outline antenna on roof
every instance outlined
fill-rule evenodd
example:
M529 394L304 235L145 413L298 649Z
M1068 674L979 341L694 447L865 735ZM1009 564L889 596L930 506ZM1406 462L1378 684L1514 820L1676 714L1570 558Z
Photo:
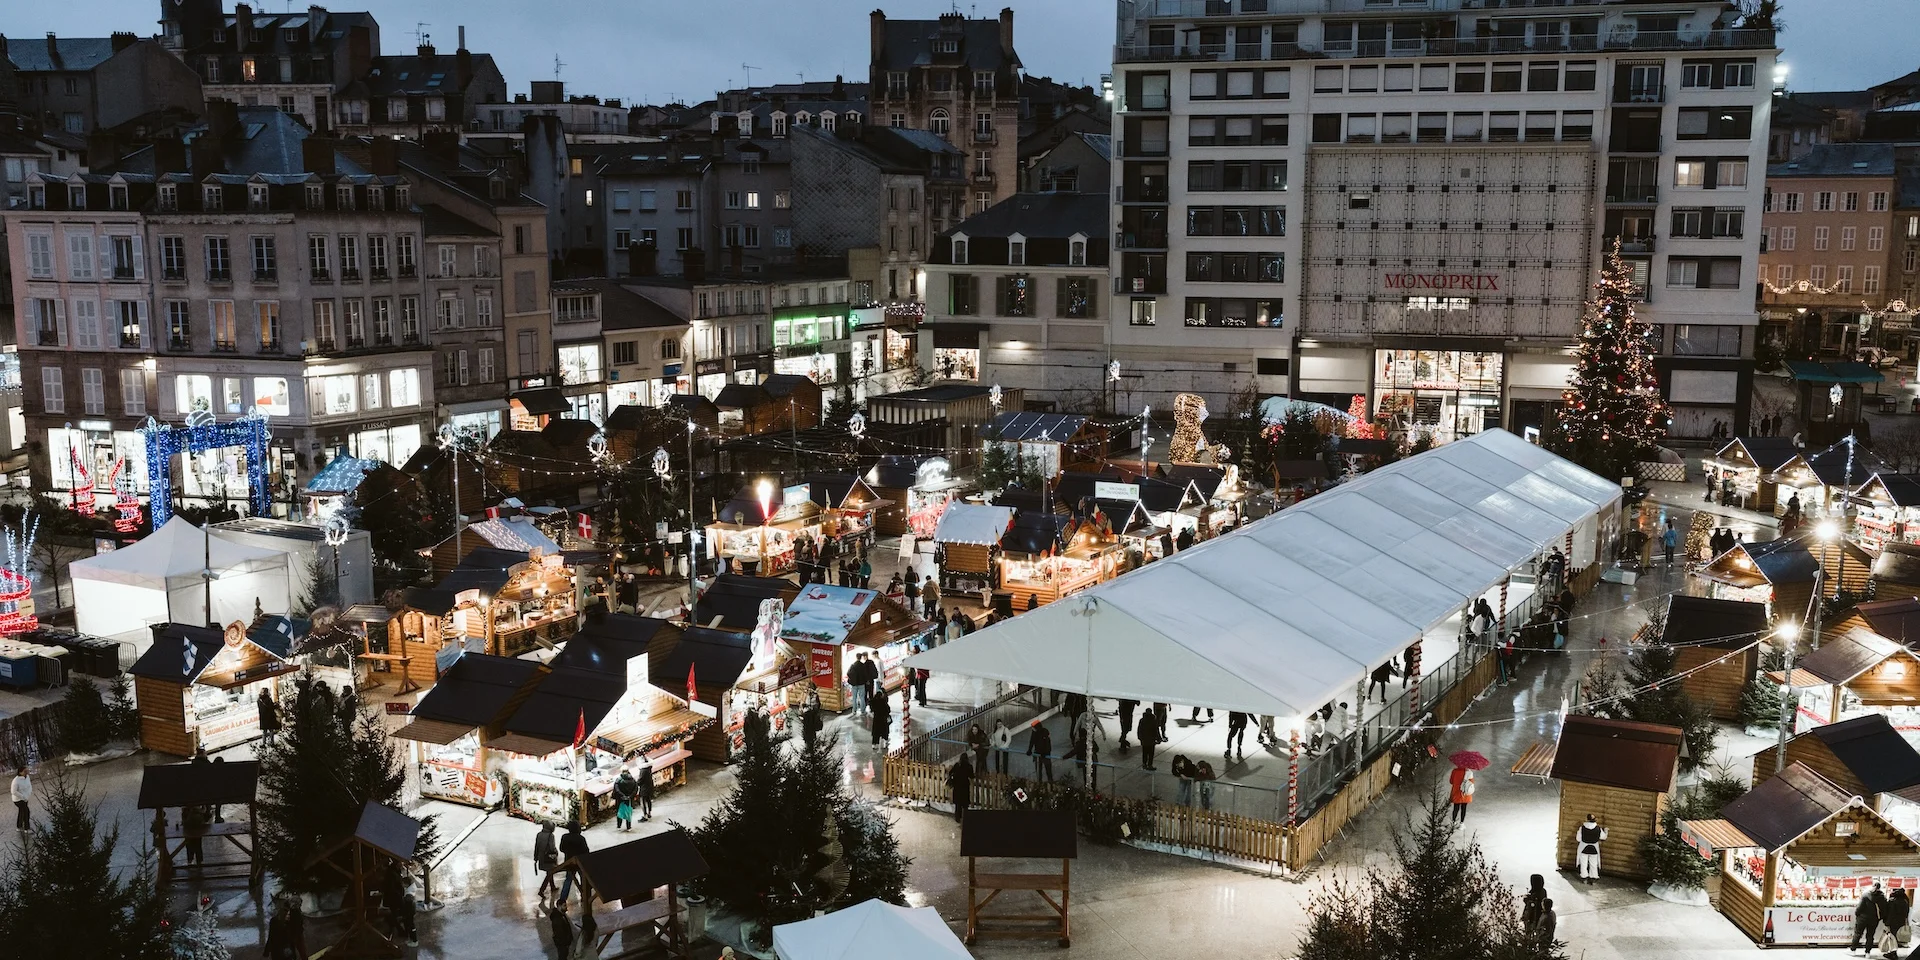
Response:
M562 71L565 65L558 55L556 54L554 58L554 79L558 82L561 78Z
M745 80L743 85L747 88L751 88L751 71L758 68L747 64L743 62L741 66Z
M416 22L416 28L414 32L415 43L416 47L423 45L428 42L430 38L426 28L431 25L424 22Z

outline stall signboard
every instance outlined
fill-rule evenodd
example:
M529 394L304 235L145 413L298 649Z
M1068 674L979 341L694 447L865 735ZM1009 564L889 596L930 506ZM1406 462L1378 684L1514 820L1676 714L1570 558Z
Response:
M619 743L608 738L604 737L596 737L594 741L595 746L602 751L617 756L624 755L624 751Z
M807 677L807 659L800 656L794 656L783 661L780 665L775 688L783 688L799 682ZM831 670L830 657L828 669Z
M1854 903L1839 902L1828 906L1807 907L1803 906L1767 907L1763 930L1763 943L1787 945L1840 944L1848 941L1852 930Z
M836 645L844 642L849 632L857 626L877 594L874 590L843 587L824 584L807 584L790 605L780 628L780 639L791 642Z
M834 645L816 644L810 647L809 660L814 682L817 687L828 689L834 688L838 682L834 667Z
M399 715L409 715L412 705L403 701L387 701L384 705L384 710L385 714L390 716Z
M1095 498L1103 500L1113 500L1136 501L1140 500L1140 485L1136 483L1120 483L1104 481L1095 481Z

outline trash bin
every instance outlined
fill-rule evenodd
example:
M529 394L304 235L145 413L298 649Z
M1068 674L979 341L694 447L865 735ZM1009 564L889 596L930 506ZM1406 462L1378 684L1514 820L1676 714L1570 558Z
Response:
M704 895L690 894L683 898L687 908L687 936L689 940L696 940L705 937L708 900Z

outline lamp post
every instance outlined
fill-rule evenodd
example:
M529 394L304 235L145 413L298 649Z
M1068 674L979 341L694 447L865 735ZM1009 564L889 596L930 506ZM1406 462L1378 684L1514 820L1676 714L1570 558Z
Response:
M1811 649L1818 649L1822 640L1820 624L1824 613L1824 554L1826 545L1833 544L1839 555L1836 582L1836 593L1844 587L1844 570L1845 554L1840 525L1836 521L1826 520L1815 526L1814 536L1822 545L1820 562L1816 563L1813 616L1814 630L1811 639Z
M697 473L693 458L693 438L698 426L689 415L686 427L687 451L689 466L686 480L687 490L688 549L687 564L689 590L688 607L690 619L697 599L697 581L696 574L698 564L696 550L698 538L694 509L694 483Z
M760 526L759 550L761 571L762 576L772 576L771 558L768 551L767 535L772 493L772 482L763 478L756 484L756 496L762 511L762 522Z
M1776 635L1787 640L1787 654L1785 659L1784 678L1781 688L1782 705L1776 753L1775 774L1781 772L1784 767L1785 749L1794 717L1794 701L1792 679L1800 629L1797 624L1788 621L1776 630ZM1816 592L1816 609L1814 622L1815 636L1818 636L1820 618L1818 605L1820 601ZM1820 574L1816 569L1815 586L1819 586Z

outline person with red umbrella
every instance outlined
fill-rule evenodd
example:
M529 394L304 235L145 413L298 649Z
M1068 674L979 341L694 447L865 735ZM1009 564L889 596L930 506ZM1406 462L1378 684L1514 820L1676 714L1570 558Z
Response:
M1476 788L1474 771L1486 768L1490 762L1484 755L1474 751L1459 751L1449 756L1454 768L1449 777L1453 821L1464 823L1468 805L1473 801Z

